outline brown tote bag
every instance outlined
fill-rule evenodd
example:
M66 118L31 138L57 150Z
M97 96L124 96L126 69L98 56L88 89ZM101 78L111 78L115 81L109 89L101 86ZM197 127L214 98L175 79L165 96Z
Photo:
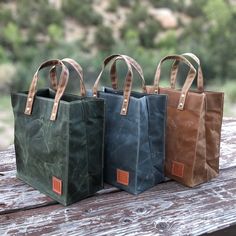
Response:
M203 78L199 60L195 55L190 53L181 55L172 55L164 57L160 62L157 68L153 86L147 86L147 93L153 93L168 94L167 122L166 145L165 175L187 186L192 187L201 183L206 182L218 175L219 171L219 159L220 145L221 129L223 113L223 106L224 94L220 92L205 91L203 87ZM162 63L167 60L175 60L171 72L171 88L163 88L159 87L161 68ZM181 90L175 89L176 77L180 61L187 64L190 68L184 84ZM198 66L197 87L196 91L190 90L196 74L196 70L188 60L184 56L189 56L197 62Z

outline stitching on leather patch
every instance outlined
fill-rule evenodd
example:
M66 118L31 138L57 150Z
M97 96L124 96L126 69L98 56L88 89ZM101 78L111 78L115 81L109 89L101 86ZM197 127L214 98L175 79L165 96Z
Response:
M172 175L179 177L180 177L182 178L184 174L184 164L180 163L181 162L172 161L172 172L171 170Z
M117 170L117 182L124 185L128 186L129 184L129 172L118 169Z
M57 193L58 195L62 195L62 180L59 179L53 176L52 179L52 186L53 192Z

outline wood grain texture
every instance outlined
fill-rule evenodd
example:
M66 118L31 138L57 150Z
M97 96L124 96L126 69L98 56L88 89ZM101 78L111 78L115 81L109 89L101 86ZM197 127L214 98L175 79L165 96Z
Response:
M222 130L222 134L220 168L221 170L219 177L210 182L191 189L183 186L173 181L160 184L138 196L134 196L107 185L105 190L100 191L97 195L79 202L68 207L64 207L15 178L15 159L13 145L7 150L0 153L0 235L118 235L200 235L207 232L215 231L236 223L236 119L224 119Z
M0 152L0 215L5 214L19 210L23 210L37 207L47 205L56 204L55 201L46 196L20 180L16 178L16 174L15 155L14 146L12 145L5 151Z
M14 170L16 169L15 160L15 154L14 147L12 144L7 150L3 151L0 152L0 175L1 175L5 174L3 172L10 170Z
M15 177L15 170L11 170L9 171L2 172L5 174L0 176L0 215L5 214L19 210L38 207L42 205L49 205L53 203L57 203L37 190L36 190L31 187Z
M230 118L225 118L223 121L221 136L221 143L220 162L220 169L224 169L229 167L236 166L236 119Z
M110 235L151 235L199 235L205 232L213 231L235 223L236 219L236 172L234 168L230 168L221 172L220 176L209 183L204 184L191 190L173 181L161 184L137 196L134 196L124 192L111 193L101 196L92 197L77 203L68 207L57 205L28 210L23 213L18 212L1 216L0 223L0 231L4 232L8 235L24 235L25 232L29 235L41 235L46 232L49 235Z

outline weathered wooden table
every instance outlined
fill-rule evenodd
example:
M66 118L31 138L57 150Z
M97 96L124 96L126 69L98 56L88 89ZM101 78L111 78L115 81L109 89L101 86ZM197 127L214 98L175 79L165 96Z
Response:
M219 177L210 182L191 189L183 186L173 181L168 181L157 186L137 196L134 196L113 187L108 186L94 196L67 207L62 206L16 178L14 146L12 146L7 150L0 153L0 236L5 235L64 235L165 235L199 235L214 232L213 235L221 235L226 232L226 235L236 235L236 192L236 119L224 119L222 131L222 135L220 169L221 169Z

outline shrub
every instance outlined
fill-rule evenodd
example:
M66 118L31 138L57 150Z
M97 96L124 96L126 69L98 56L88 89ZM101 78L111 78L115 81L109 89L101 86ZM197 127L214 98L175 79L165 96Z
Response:
M5 28L3 30L2 35L2 39L1 39L3 43L8 50L9 52L9 56L11 60L16 60L17 58L21 53L21 47L23 42L20 29L18 27L15 23L11 22L9 22Z
M61 12L55 9L50 5L48 3L46 4L41 4L39 8L37 20L38 22L36 23L40 26L39 30L43 32L46 32L46 28L45 26L52 24L59 26L63 26L62 25L63 16Z
M135 2L132 0L117 0L119 1L119 5L125 7L129 7Z
M231 80L227 81L223 86L223 90L225 94L226 98L227 99L232 103L236 103L236 85L235 81Z
M137 26L140 22L144 22L147 19L148 15L147 9L139 4L135 5L134 5L131 10L131 14L129 15L127 20L128 24L132 25L133 26Z
M121 33L121 37L124 38L129 31L135 31L138 33L137 37L140 42L141 42L143 46L147 44L152 44L148 41L150 40L143 37L146 37L146 34L152 34L152 32L148 30L151 28L154 29L153 35L155 33L155 29L153 27L152 23L149 22L148 25L149 29L145 29L145 28L140 30L139 28L139 24L142 22L143 24L148 18L149 20L148 16L147 9L138 4L133 7L130 15L128 15L127 22L127 24L124 24L120 31ZM136 30L133 29L135 28ZM140 36L139 34L140 32Z
M2 8L1 7L1 3L0 5L0 25L6 25L8 22L13 20L13 18L10 10Z
M16 24L12 22L9 22L6 27L5 27L3 31L3 35L6 41L14 45L19 45L22 41L22 37L21 39L20 35L21 37L20 30Z
M185 6L184 2L186 1L182 0L176 0L178 1L169 0L151 0L152 5L156 8L168 8L172 10L173 11L182 11L183 9L184 4Z
M100 49L109 51L113 45L114 45L115 41L112 34L112 29L109 27L101 25L101 26L98 27L95 36L95 42L96 44Z
M16 69L14 65L10 63L6 63L8 64L1 64L0 67L0 91L2 92L0 93L9 91L10 87L10 86L13 82L13 78L15 77L16 73Z
M186 5L183 9L184 13L192 17L198 17L203 15L203 6L208 2L204 0L199 0L197 1L193 1L188 5Z
M107 9L107 11L114 12L116 12L117 8L118 8L119 4L118 0L111 0Z
M0 47L0 60L1 62L5 62L8 61L8 56L6 51L1 45Z
M17 19L16 19L19 25L20 26L26 28L31 28L32 26L36 29L34 30L46 33L47 29L46 25L52 24L56 24L60 26L62 25L63 16L61 12L55 9L49 4L47 0L32 1L22 0L21 1L17 1ZM32 18L32 14L33 12L33 16Z
M63 31L60 27L55 24L50 24L48 27L48 34L52 43L56 43L60 41L62 37L63 33Z
M145 24L145 26L141 29L140 29L139 33L139 37L140 43L142 46L150 48L154 47L155 43L155 38L158 32L158 30L160 27L160 25L155 21L151 19L149 19Z
M157 47L160 48L171 48L176 49L177 47L177 39L176 32L172 30L170 30L166 32L164 37L159 41Z
M71 0L66 0L68 1L63 1L62 9L65 13L67 15L71 17L74 17L80 24L85 25L97 25L101 24L103 20L102 16L97 13L93 10L92 5L91 6L92 1Z

